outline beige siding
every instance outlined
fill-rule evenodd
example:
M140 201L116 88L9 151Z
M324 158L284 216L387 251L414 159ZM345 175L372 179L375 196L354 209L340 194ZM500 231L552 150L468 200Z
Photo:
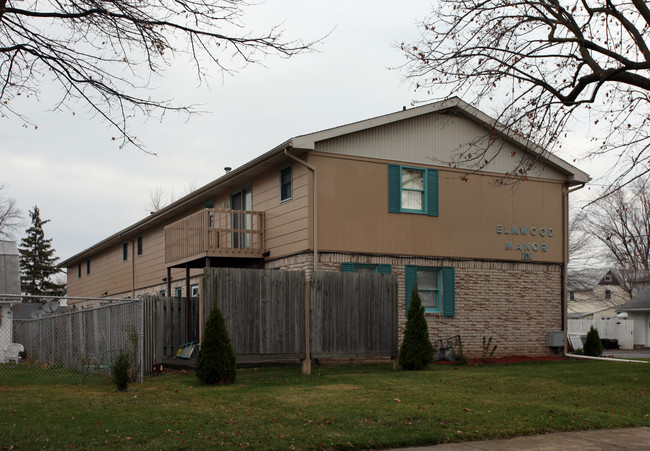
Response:
M477 162L471 162L483 148L487 148L486 129L481 127L475 122L460 116L456 116L432 113L320 142L316 146L316 150L329 153L363 157L402 161L410 163L462 168L473 170L480 169L484 171L503 174L512 172L521 161L529 157L518 148L506 142L500 141L493 143L486 155ZM566 177L550 167L535 162L528 172L529 176L562 180ZM487 158L488 165L483 164Z
M529 253L532 261L563 262L563 212L562 207L563 183L533 180L507 185L498 184L493 176L481 175L466 176L462 172L439 169L439 217L430 217L426 215L388 212L388 162L346 158L345 163L337 156L311 155L310 160L319 170L319 246L321 251L357 252L375 254L430 256L479 259L522 260L525 246L532 246ZM528 227L527 236L512 236L512 227ZM538 236L542 229L553 229L553 236ZM538 235L533 237L529 233L534 226ZM507 249L508 243L512 243L512 250ZM522 249L516 250L517 242Z

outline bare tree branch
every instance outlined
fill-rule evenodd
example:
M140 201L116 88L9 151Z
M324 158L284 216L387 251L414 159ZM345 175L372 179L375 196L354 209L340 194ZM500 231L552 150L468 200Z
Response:
M0 185L0 238L13 238L18 231L25 225L22 213L17 207L14 199L7 198L2 195L1 191L6 188L6 185Z
M276 27L256 35L248 31L242 22L245 9L250 6L245 0L83 0L23 2L8 0L0 0L0 116L12 115L29 121L11 105L16 97L22 95L38 95L43 78L55 81L62 88L57 110L78 99L84 102L118 132L122 145L133 144L143 149L143 145L129 132L128 121L135 113L160 116L172 111L190 115L196 112L195 106L175 105L170 99L154 99L145 95L152 76L160 75L172 60L183 54L188 55L194 65L199 82L206 82L208 74L214 66L220 71L231 72L239 66L260 62L260 57L271 55L290 57L310 50L315 43L284 39L282 30ZM220 58L225 55L232 59L227 66Z
M445 98L451 93L461 96L485 111L487 103L495 107L500 121L520 136L530 140L551 151L557 151L578 117L589 116L595 127L603 129L602 136L592 136L590 156L610 153L617 156L619 164L611 170L611 175L619 187L648 170L650 163L650 12L644 0L438 0L431 17L420 23L421 36L416 42L400 44L408 61L403 68L418 90L423 90L433 97ZM485 148L482 155L473 154L476 162L484 162L491 151Z

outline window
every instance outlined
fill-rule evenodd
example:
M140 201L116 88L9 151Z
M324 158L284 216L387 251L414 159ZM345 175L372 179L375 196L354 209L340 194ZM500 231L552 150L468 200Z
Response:
M192 284L191 287L191 296L194 298L199 297L199 285L197 284Z
M391 265L387 264L376 264L354 263L341 263L341 272L353 272L358 273L367 272L385 274L392 274L392 269Z
M431 216L438 216L438 171L434 169L412 167L395 165L388 165L389 208L389 212L394 213L416 213L425 214Z
M455 316L455 267L427 267L411 265L405 265L405 285L406 311L407 313L412 299L413 289L416 287L426 313L442 313L446 317L451 317Z
M575 299L575 293L574 291L570 291L569 294L569 299L570 301L574 301Z
M122 257L123 261L127 261L128 259L128 242L124 242L122 248Z
M292 166L284 167L280 172L280 201L290 200L292 197Z
M78 278L81 278L82 276L82 265L80 262L78 265Z
M143 239L142 235L138 235L136 244L137 250L137 255L140 256L143 254Z
M175 292L175 296L178 298L182 297L182 287L176 287Z
M609 289L605 291L605 299L609 299L608 300L612 298L612 294L611 289L610 291Z
M166 292L164 291L166 290L160 290L160 293L159 293L161 297L164 297Z
M89 275L90 275L90 259L87 259L86 262L86 274Z

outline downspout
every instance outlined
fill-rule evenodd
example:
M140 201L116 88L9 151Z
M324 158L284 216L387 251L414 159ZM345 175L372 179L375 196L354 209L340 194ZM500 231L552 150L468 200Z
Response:
M284 148L284 153L286 156L311 170L313 174L313 188L312 186L313 194L313 233L313 271L317 271L318 259L318 221L317 198L317 171L315 167L292 155L288 152L288 148Z

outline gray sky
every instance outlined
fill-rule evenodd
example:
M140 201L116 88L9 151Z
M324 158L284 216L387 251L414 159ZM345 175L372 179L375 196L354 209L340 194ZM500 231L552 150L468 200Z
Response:
M179 197L190 183L201 186L221 176L225 166L237 167L291 137L396 111L417 99L424 100L404 79L400 70L389 70L404 62L396 43L417 38L416 22L429 14L429 2L425 0L402 2L383 0L342 1L269 0L254 8L246 21L253 29L283 22L287 37L300 37L307 41L332 33L316 48L320 51L287 59L272 57L264 61L265 66L248 66L233 77L215 72L209 86L199 86L194 73L183 57L165 73L165 79L154 81L153 96L172 99L181 104L202 104L206 113L188 120L170 115L161 123L157 120L130 124L136 135L156 156L147 155L135 148L119 149L119 143L110 139L116 134L107 124L89 114L85 105L69 105L71 111L52 112L53 102L57 97L46 84L40 100L23 98L22 109L39 128L25 127L16 118L0 119L0 184L10 185L2 192L15 200L27 219L28 210L38 204L42 218L52 220L44 229L61 259L66 259L147 215L146 206L152 191L160 187L169 195L172 191ZM571 147L579 149L584 141L577 137ZM589 173L591 166L570 161Z

